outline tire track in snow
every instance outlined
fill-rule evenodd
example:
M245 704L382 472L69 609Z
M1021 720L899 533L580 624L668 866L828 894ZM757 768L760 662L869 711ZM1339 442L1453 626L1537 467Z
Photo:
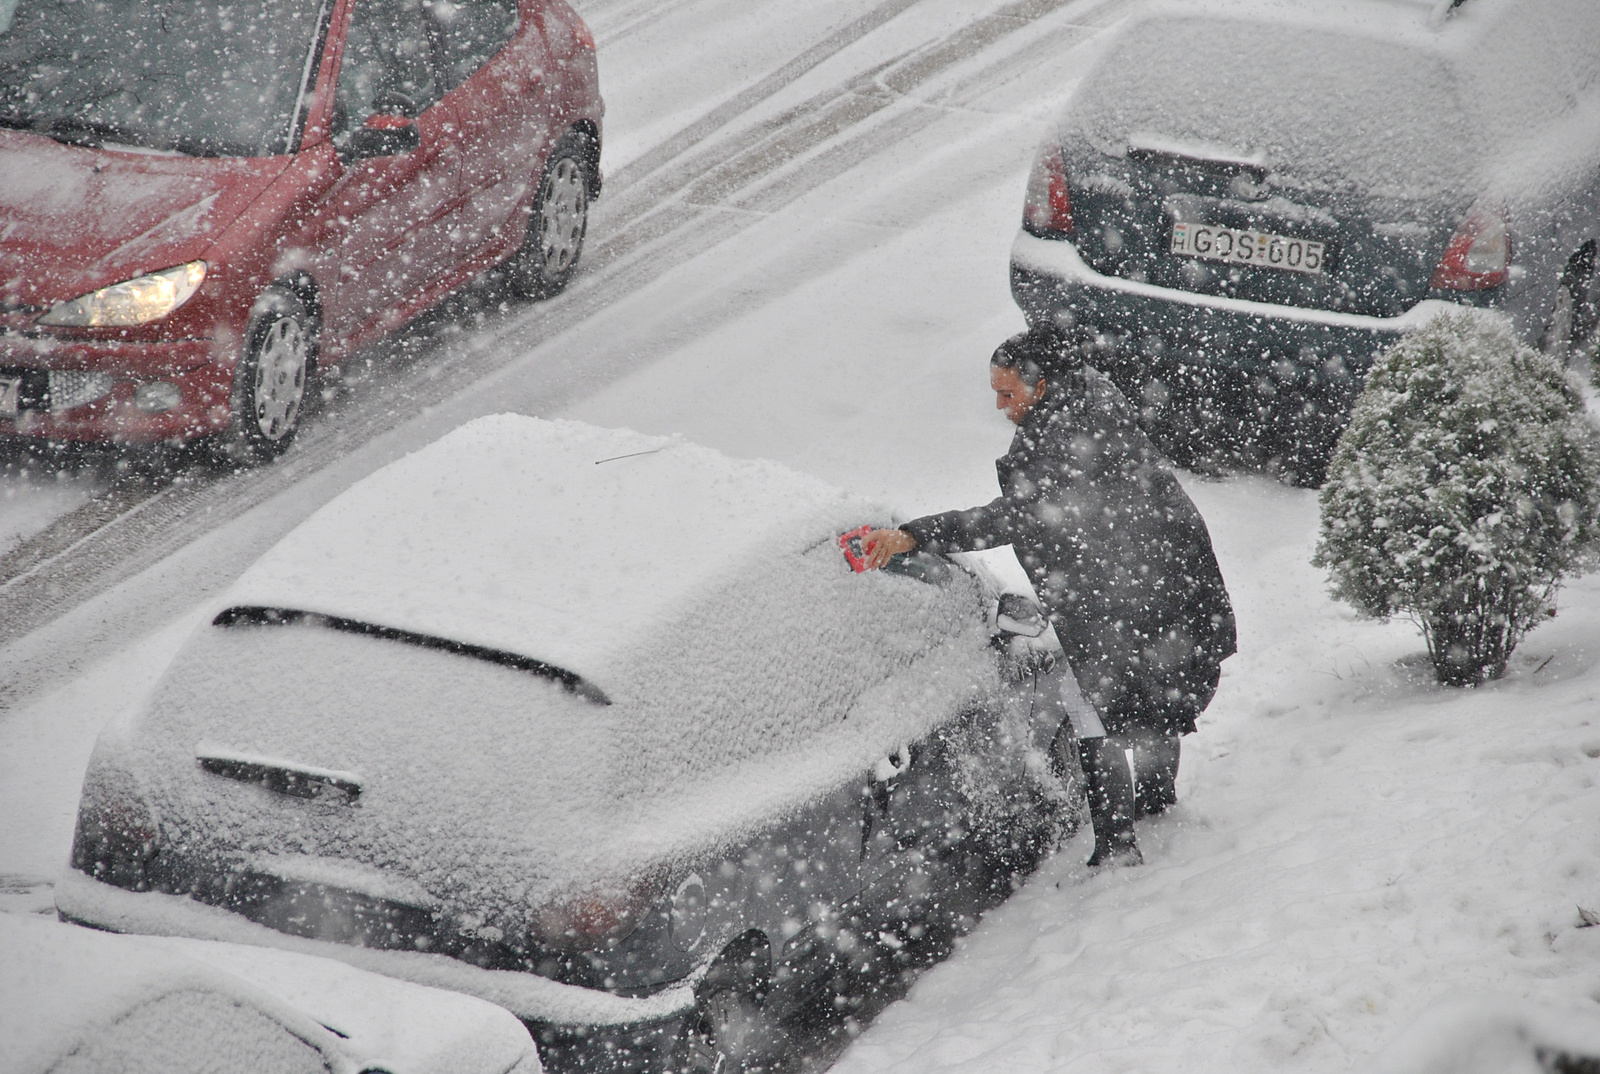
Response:
M589 250L586 270L567 294L552 302L500 312L493 309L480 289L447 301L403 333L351 362L383 370L353 394L336 389L331 408L314 416L295 449L273 466L237 475L185 470L176 481L148 474L120 482L106 495L68 515L0 559L0 644L13 642L315 474L426 408L473 390L474 383L621 300L675 267L683 258L652 256L675 238L693 234L695 252L711 248L865 159L910 137L936 120L941 110L913 101L884 123L882 119L912 92L1038 19L1076 4L1090 8L1095 26L1128 0L1097 5L1083 0L1020 0L941 39L871 69L777 116L718 138L709 117L668 140L677 155L648 156L618 172L596 214L609 235ZM892 0L790 63L751 90L711 114L726 126L809 71L916 2ZM31 675L8 674L0 690L0 710L43 674L37 666ZM193 602L191 597L173 597L173 613ZM482 321L482 328L463 327L462 319ZM113 644L119 634L112 630L101 644ZM464 344L451 337L474 331Z

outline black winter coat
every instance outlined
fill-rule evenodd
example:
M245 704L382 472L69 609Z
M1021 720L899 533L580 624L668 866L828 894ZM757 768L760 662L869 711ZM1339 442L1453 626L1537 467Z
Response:
M1095 705L1109 733L1187 734L1215 692L1221 661L1236 651L1235 620L1205 523L1164 460L1137 425L1130 404L1105 376L1088 367L1050 377L1046 397L1030 410L997 468L1002 496L980 507L922 517L904 525L923 549L934 552L967 551L1010 544L1035 587L1085 695Z

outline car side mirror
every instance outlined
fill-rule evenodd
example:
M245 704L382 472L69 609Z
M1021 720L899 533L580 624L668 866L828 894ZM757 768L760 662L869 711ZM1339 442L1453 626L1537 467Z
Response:
M395 116L375 115L364 125L345 136L338 148L340 158L344 163L396 155L416 149L420 144L420 132L415 120ZM374 123L373 120L392 121L388 123Z
M339 139L338 154L344 163L401 154L419 148L420 132L416 120L417 107L408 95L392 91L377 94L370 105L373 110L362 126Z
M1025 594L1011 592L1000 595L996 615L996 628L1003 633L1032 638L1041 636L1046 630L1048 623L1040 608Z

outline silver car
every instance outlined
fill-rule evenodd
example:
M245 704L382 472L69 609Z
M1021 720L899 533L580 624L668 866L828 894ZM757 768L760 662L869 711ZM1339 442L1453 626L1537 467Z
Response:
M610 1062L688 1070L783 1066L803 1036L837 1027L878 989L940 953L1077 821L1073 776L1049 759L1063 716L1050 685L1051 637L1023 601L943 559L920 558L883 572L853 573L837 535L888 513L772 463L736 461L680 441L507 415L480 419L351 487L254 564L209 612L138 711L103 734L86 775L69 877L57 890L65 917L118 930L171 932L296 948L496 1001L529 1023L554 1068Z

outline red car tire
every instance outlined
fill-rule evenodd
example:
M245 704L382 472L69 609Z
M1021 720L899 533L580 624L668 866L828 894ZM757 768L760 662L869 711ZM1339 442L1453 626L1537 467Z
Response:
M514 293L537 300L552 297L565 289L576 270L586 232L590 195L593 184L589 162L591 155L585 137L569 131L552 150L540 180L523 245L508 264L508 281Z

